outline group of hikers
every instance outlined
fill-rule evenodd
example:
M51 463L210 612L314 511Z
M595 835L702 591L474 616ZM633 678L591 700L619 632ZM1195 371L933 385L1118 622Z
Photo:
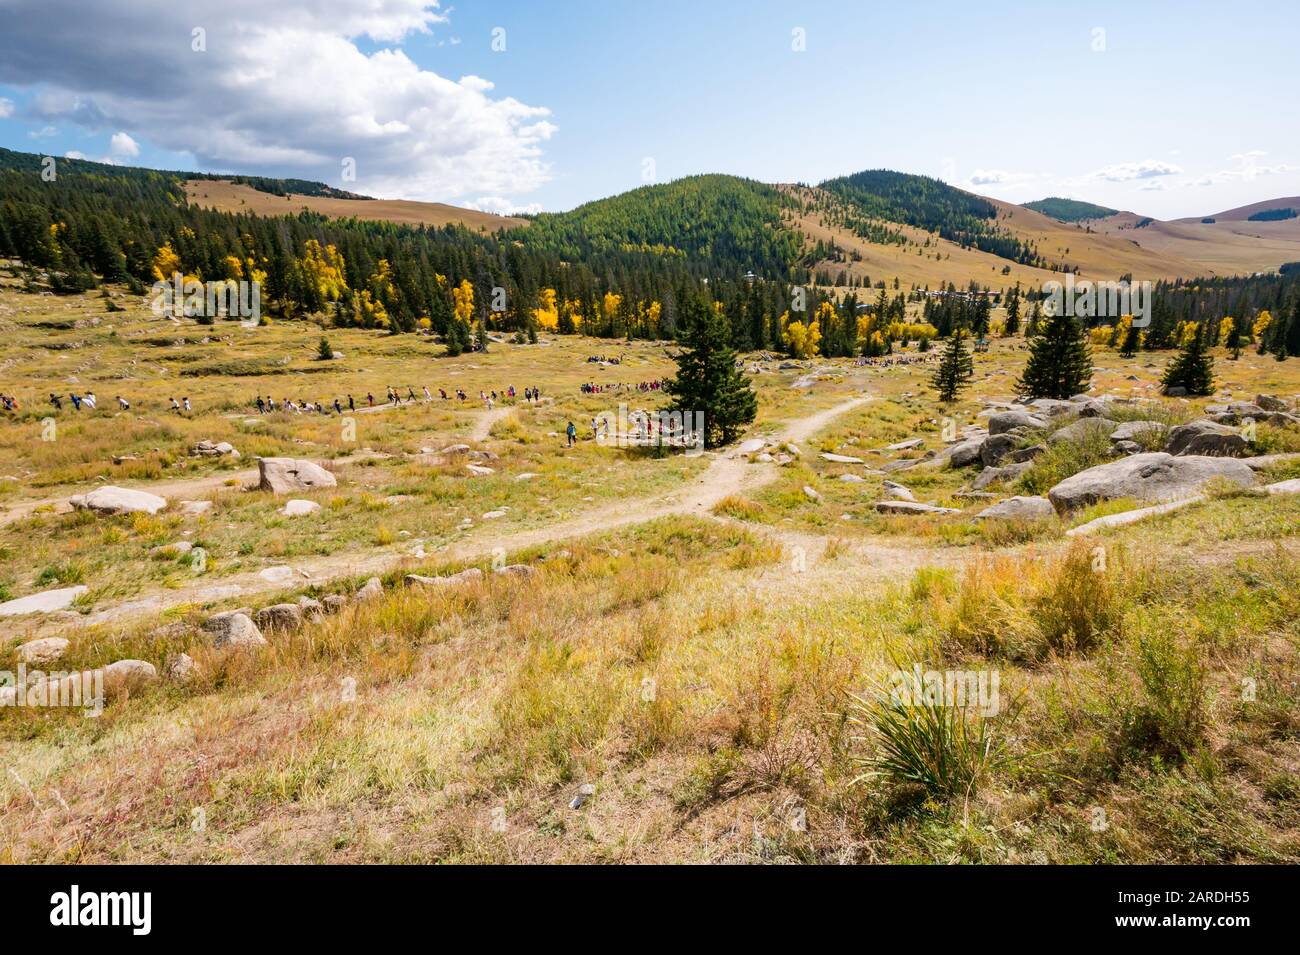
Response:
M83 394L69 393L67 397L75 411L81 411L83 407L93 410L98 408L98 400L93 392L88 391ZM21 406L17 396L0 394L0 404L6 412L18 412ZM48 397L48 401L55 411L61 411L64 406L64 400L62 396L51 392ZM116 396L119 407L122 411L130 409L130 403L121 396ZM186 399L186 410L188 410L188 399Z
M876 357L858 357L854 363L855 367L869 366L874 367L886 367L934 363L942 360L942 355L937 352L927 352L913 355L903 355Z
M259 414L271 414L279 411L330 414L329 406L322 402L298 401L285 397L278 404L270 394L264 397L259 394L254 402ZM385 403L395 406L419 402L432 403L435 399L428 386L422 387L422 399L410 385L405 396L396 388L387 386ZM512 385L500 392L480 390L479 398L489 411L502 399L515 400L520 394ZM335 397L332 402L334 413L344 414L344 402L349 413L356 410L356 399L350 393L344 398ZM454 399L462 403L469 400L469 395L461 388L451 392L439 387L437 399L446 401ZM521 394L526 402L540 402L540 388L527 386ZM368 392L364 397L365 407L375 408L376 402L374 394Z
M623 357L589 356L586 362L591 363L613 365L620 365Z
M628 383L623 382L608 384L602 384L587 382L581 384L580 389L582 394L601 394L613 392L630 391L648 392L657 391L662 387L662 379L654 379L629 385Z

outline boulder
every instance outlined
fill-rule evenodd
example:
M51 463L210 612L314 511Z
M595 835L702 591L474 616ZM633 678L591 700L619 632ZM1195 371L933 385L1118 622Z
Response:
M742 455L747 455L761 451L766 445L766 441L761 438L752 438L744 441L737 446L737 452Z
M199 457L214 457L229 456L233 458L239 458L240 454L229 442L214 442L210 440L201 440L191 448L189 455Z
M1286 401L1277 397L1264 394L1258 394L1255 400L1255 404L1262 409L1266 411L1277 412L1288 412L1290 409Z
M316 620L322 618L326 612L323 604L319 601L304 595L299 597L297 604L305 620Z
M1035 428L1041 428L1046 426L1046 419L1026 411L1020 410L1011 410L993 414L988 421L988 435L996 435L1004 433L1018 427Z
M1160 451L1135 455L1088 469L1066 479L1049 490L1048 497L1058 512L1079 508L1104 500L1127 497L1152 502L1171 501L1196 495L1207 482L1220 477L1247 488L1255 483L1255 473L1241 461L1229 458L1198 456L1175 456Z
M1017 449L1006 456L1004 460L1013 464L1030 462L1032 461L1047 450L1045 446L1041 444L1037 444L1026 447Z
M838 480L847 483L864 483L866 479L856 474L848 473L839 476Z
M143 513L154 514L166 507L168 502L165 498L141 490L120 488L112 485L98 488L86 494L72 496L68 502L75 509L87 509L99 514Z
M289 458L259 458L259 488L277 494L337 486L337 482L333 474L318 465L308 461Z
M914 438L896 442L886 446L883 450L892 452L915 449L924 446L924 439L920 438Z
M256 613L255 621L259 629L272 632L279 631L293 631L300 628L303 620L303 612L301 607L295 603L281 603L263 608Z
M473 464L469 464L465 466L469 472L476 476L487 476L495 473L494 469L489 467Z
M1048 398L1040 398L1028 402L1027 406L1042 414L1053 416L1068 413L1076 410L1076 405L1072 402L1067 400Z
M294 517L299 516L304 516L319 511L321 508L320 504L314 501L299 499L291 499L278 511L281 515Z
M258 576L269 583L287 583L291 581L295 578L295 571L291 566L285 565L276 565L264 569L258 572Z
M1160 422L1148 420L1136 420L1119 423L1110 434L1110 440L1117 443L1123 441L1137 441L1146 436L1155 436L1165 429L1165 425Z
M524 564L511 564L495 568L494 573L501 575L524 577L532 577L537 571L535 567Z
M32 666L41 666L53 663L61 659L69 645L69 640L58 637L48 637L30 641L19 646L15 652L19 661Z
M217 648L234 647L249 647L265 645L267 641L249 616L241 611L230 611L216 614L203 623L203 629L213 636L213 646Z
M1007 482L1016 480L1024 473L1032 467L1032 462L1020 462L998 467L984 468L976 478L972 485L972 489L977 491L982 490L997 482Z
M1166 451L1174 455L1200 455L1226 457L1240 456L1247 450L1248 442L1238 430L1228 426L1205 420L1198 420L1174 428L1170 431Z
M1055 510L1049 500L1040 496L1015 496L990 506L975 516L981 519L990 518L1036 520L1055 517Z
M820 493L815 489L810 486L806 485L802 489L805 496L810 500L815 502L821 499Z
M50 613L66 609L82 594L86 593L88 589L84 584L71 587L55 589L0 603L0 616L16 616L31 613Z
M168 679L175 682L184 683L190 681L196 674L197 668L195 662L188 654L181 652L170 655L165 662L164 671Z
M481 580L484 576L482 570L476 567L471 567L457 573L445 576L428 577L415 574L409 574L404 577L404 583L409 586L423 586L440 587L461 584Z
M992 434L981 443L979 454L980 460L987 467L995 466L1005 457L1016 449L1020 440L1017 436L1003 432L998 434Z
M820 455L824 460L835 463L850 464L860 464L864 463L863 458L825 452Z
M1048 439L1049 443L1056 444L1067 442L1074 444L1081 443L1091 438L1106 439L1118 427L1117 423L1101 417L1084 417L1052 433Z
M346 596L337 594L333 594L322 597L321 604L324 610L328 614L333 614L341 612L346 606L348 601Z
M1264 491L1269 494L1300 494L1300 479L1290 479L1265 486Z
M885 494L892 499L907 501L916 501L912 492L904 486L887 480L883 482L883 489Z
M384 592L383 586L381 580L377 577L371 577L366 582L355 594L355 600L358 602L364 602L382 597Z
M158 681L159 677L156 668L148 662L134 659L125 659L114 662L103 668L103 682L106 695L111 696L138 689Z
M979 461L981 456L981 448L986 436L977 436L952 446L947 452L947 459L952 467L963 467Z
M902 514L907 515L930 514L960 514L960 509L941 507L912 501L892 500L876 502L874 506L878 512L886 514Z

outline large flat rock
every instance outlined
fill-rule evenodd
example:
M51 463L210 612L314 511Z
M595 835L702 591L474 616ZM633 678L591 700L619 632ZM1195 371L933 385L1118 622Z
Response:
M80 495L74 495L68 500L73 509L84 509L107 515L138 512L154 514L166 507L168 502L165 498L142 490L129 489L108 485Z
M71 587L50 590L5 602L0 605L0 616L16 616L31 613L48 613L66 609L71 605L76 598L88 590L83 584Z
M313 462L289 458L258 458L259 488L280 494L326 487L335 487L337 482L333 474Z
M1135 455L1085 470L1059 483L1048 491L1048 498L1058 512L1081 508L1103 500L1126 497L1151 502L1173 501L1198 494L1208 482L1218 477L1248 488L1255 483L1255 472L1238 459L1189 455L1176 456L1161 452Z

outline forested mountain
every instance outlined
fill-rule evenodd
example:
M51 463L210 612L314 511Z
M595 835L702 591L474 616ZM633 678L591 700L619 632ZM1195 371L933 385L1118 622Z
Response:
M998 208L987 200L933 178L884 170L870 170L824 181L818 187L849 202L867 219L899 222L925 229L965 248L974 248L1027 265L1043 266L1047 264L1032 245L1021 241L997 225Z
M1044 199L1023 203L1024 207L1041 213L1063 222L1076 222L1104 218L1116 214L1118 210L1079 200L1057 197L1048 197Z

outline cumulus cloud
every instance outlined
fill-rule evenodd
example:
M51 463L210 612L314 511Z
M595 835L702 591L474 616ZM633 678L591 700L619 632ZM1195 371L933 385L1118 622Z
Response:
M119 131L109 156L124 159L138 155L137 137L159 148L191 154L199 167L314 178L378 196L453 201L470 195L511 196L532 190L550 178L541 147L556 131L547 109L493 94L493 83L475 75L452 80L417 65L395 44L446 23L446 16L430 0L288 0L274 5L257 0L108 0L88 5L79 0L1 0L7 28L0 36L0 82L34 89L29 111L35 121L73 124L89 132Z
M130 135L124 132L117 132L111 137L109 150L109 154L115 157L129 158L138 156L140 151L137 143Z
M467 208L509 216L523 214L536 214L543 211L542 205L538 203L517 204L505 197L499 196L483 196L465 204Z
M1183 172L1182 168L1174 164L1152 159L1142 161L1118 163L1106 166L1090 174L1088 178L1113 182L1123 182L1178 175Z
M987 170L977 169L972 174L969 180L972 185L1007 185L1026 182L1036 179L1037 175L1033 173L1016 172L994 169Z
M1212 186L1234 182L1249 182L1259 177L1287 173L1296 171L1297 167L1287 163L1267 164L1260 162L1268 153L1261 150L1253 150L1228 156L1228 161L1233 164L1228 168L1204 175L1185 183L1192 186Z
M15 108L14 102L8 98L0 97L0 119L8 118L14 114Z

